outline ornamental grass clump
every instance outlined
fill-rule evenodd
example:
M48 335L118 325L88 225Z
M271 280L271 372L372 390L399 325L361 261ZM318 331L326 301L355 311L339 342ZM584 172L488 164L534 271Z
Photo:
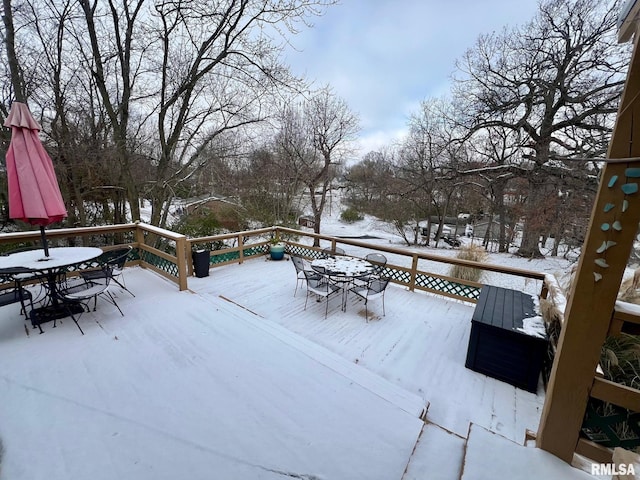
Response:
M468 260L478 262L485 262L489 256L486 251L481 245L471 244L470 245L461 247L455 257L462 260ZM450 270L449 275L452 277L468 281L479 282L482 276L482 270L477 268L457 265L453 265Z
M636 389L640 389L640 336L621 333L617 336L608 336L601 349L600 365L607 380ZM613 432L619 441L632 445L628 449L640 454L639 437L626 418L635 412L592 397L589 402L595 416L605 420L612 417L618 421L612 422L606 422L609 429L608 433L597 427L582 428L589 438L596 438L610 442Z
M617 336L608 336L602 348L600 364L606 378L614 382L636 389L640 389L640 336L625 334L624 333Z

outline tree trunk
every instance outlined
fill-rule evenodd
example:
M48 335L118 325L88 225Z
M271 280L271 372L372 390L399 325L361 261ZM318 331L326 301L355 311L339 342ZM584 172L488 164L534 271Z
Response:
M491 235L491 231L493 226L493 211L491 211L489 215L489 219L485 233L483 240L483 247L488 248Z
M534 258L542 258L543 255L540 250L540 239L548 230L553 209L549 208L549 201L555 190L552 185L544 182L544 179L537 181L538 176L534 176L529 182L529 194L526 201L525 216L525 220L523 231L522 241L518 251L519 256Z
M13 89L15 101L26 103L26 94L24 91L24 83L22 78L21 71L17 58L15 50L15 32L13 22L13 14L11 4L11 0L3 0L3 5L4 11L3 20L5 28L5 43L11 79L11 85Z

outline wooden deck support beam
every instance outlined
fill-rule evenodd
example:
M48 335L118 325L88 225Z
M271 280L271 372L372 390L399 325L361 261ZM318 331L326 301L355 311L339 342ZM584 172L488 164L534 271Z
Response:
M615 161L640 156L640 55L636 34L634 50L607 157L612 160L603 169L596 201L592 213L586 240L583 247L577 273L569 297L563 326L552 370L537 437L537 446L570 463L577 448L580 432L602 345L608 332L619 288L640 220L640 192L633 190L640 186L640 179L636 175L640 170L640 164L637 160Z

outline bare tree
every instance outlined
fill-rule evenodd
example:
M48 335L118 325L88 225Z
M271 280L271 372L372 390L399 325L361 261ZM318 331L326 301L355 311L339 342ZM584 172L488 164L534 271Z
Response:
M85 0L57 2L52 0L25 0L21 5L20 35L15 38L10 0L3 0L7 62L13 65L14 90L27 91L32 78L40 94L41 111L55 115L47 121L62 165L69 177L65 191L68 200L81 206L98 186L105 207L113 210L114 221L124 220L125 205L130 205L132 220L140 219L139 199L144 196L152 201L151 223L165 225L170 200L176 193L193 184L198 172L207 165L214 140L228 132L250 126L267 118L275 92L288 88L300 88L302 81L292 77L280 60L283 46L311 16L322 14L336 0L204 0L199 2L172 0ZM86 140L92 133L96 143L85 150L86 158L95 162L91 173L106 173L109 179L94 175L95 185L90 185L90 175L79 179L83 169L74 163L83 147L76 139ZM44 67L41 79L24 75L38 72L37 63ZM23 41L17 56L13 38ZM28 51L22 48L23 43L33 49Z
M450 208L452 200L459 195L463 183L451 173L455 171L463 153L461 145L457 140L454 126L451 121L450 103L443 99L433 99L423 102L421 111L410 119L410 131L400 150L399 166L401 171L399 176L402 180L402 191L396 193L420 206L427 217L426 231L430 232L432 214L438 217L437 231L435 235L436 243L442 234L446 215ZM425 242L429 245L431 240L428 234Z
M456 81L457 102L466 118L466 125L473 131L494 127L510 129L519 136L519 144L525 151L522 167L527 170L525 176L529 186L526 204L524 233L519 253L528 256L540 256L539 239L547 232L556 213L553 208L537 210L549 197L558 194L553 177L577 175L587 182L583 169L576 171L564 160L576 155L591 157L602 156L624 80L623 73L626 62L623 47L617 46L615 38L617 9L614 3L607 5L589 0L546 0L540 4L540 10L534 20L524 27L480 37L476 45L466 53L458 65L460 73Z
M321 233L321 218L336 171L345 157L350 151L350 146L359 129L359 118L351 111L345 101L337 96L326 86L305 101L301 109L294 108L289 105L283 110L281 130L278 136L278 142L288 161L288 168L293 169L306 187L314 219L314 232ZM319 244L317 238L314 243Z
M140 220L138 185L134 179L129 137L130 133L131 103L135 95L134 86L141 75L140 68L146 50L141 18L143 11L144 0L138 0L131 2L124 0L119 4L114 0L109 0L106 8L102 9L99 0L78 0L84 16L89 43L84 54L85 66L90 70L109 121L113 140L117 154L116 158L121 167L119 178L113 179L125 187L133 220ZM84 34L80 30L76 37L82 48L84 45Z

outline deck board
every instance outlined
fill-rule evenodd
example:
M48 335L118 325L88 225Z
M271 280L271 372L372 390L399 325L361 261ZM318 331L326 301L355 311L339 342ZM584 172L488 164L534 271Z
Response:
M471 422L519 443L523 442L526 429L537 430L544 397L542 392L533 395L464 367L474 305L423 293L414 293L395 285L390 285L385 296L386 316L382 316L381 301L373 301L369 306L370 322L365 322L363 302L349 296L346 312L341 311L339 297L330 300L328 317L324 318L325 304L310 300L304 312L305 290L300 288L294 298L295 271L291 261L270 261L255 258L240 265L230 265L212 269L210 277L190 280L190 288L202 295L223 296L248 309L268 321L272 321L336 353L349 361L369 370L423 398L429 405L427 420L461 436L466 436Z
M108 303L100 302L96 313L88 313L80 320L86 335L82 336L72 321L64 318L55 329L45 324L45 334L26 334L17 308L0 309L0 338L0 435L4 451L0 478L15 480L119 479L132 478L143 480L227 478L231 479L334 478L400 480L423 425L416 412L408 413L406 399L395 401L399 388L379 380L368 384L361 370L352 375L349 369L319 361L304 348L265 327L265 320L219 298L183 292L151 272L136 269L126 272L128 286L137 296L118 295L124 318Z

